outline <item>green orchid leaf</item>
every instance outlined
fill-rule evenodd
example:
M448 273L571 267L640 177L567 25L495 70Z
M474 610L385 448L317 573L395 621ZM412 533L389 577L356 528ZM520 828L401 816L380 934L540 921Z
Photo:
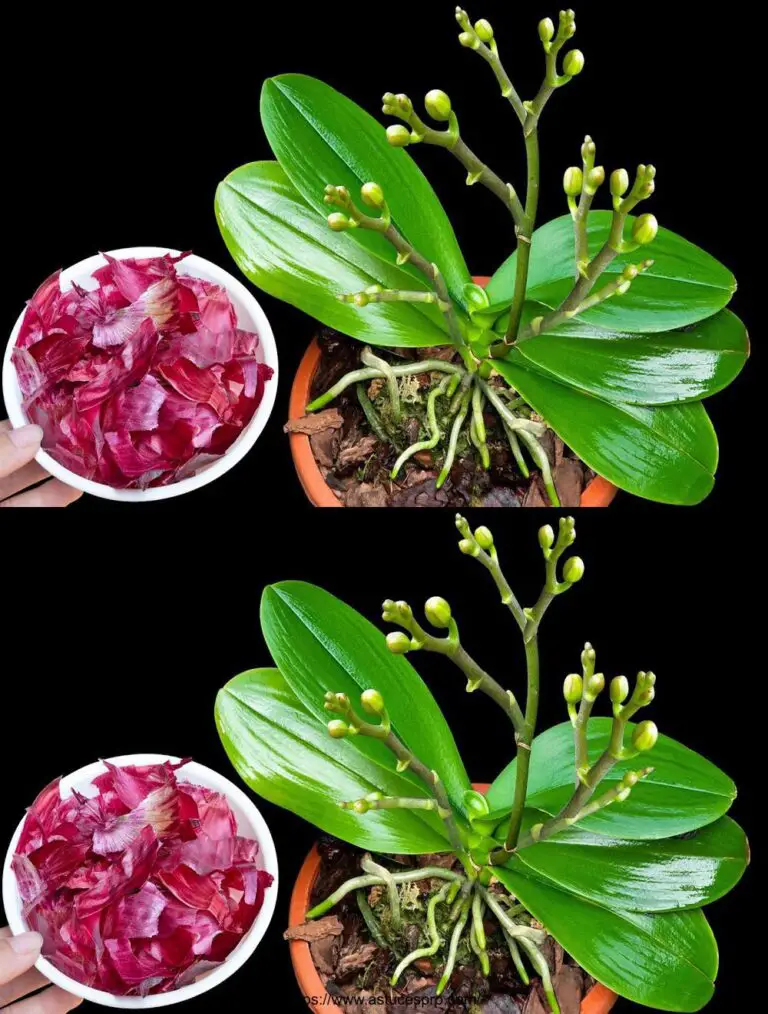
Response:
M518 343L510 352L509 361L536 371L608 402L650 406L696 401L712 395L728 386L742 370L749 354L749 342L745 326L732 312L725 310L687 329L641 336L629 333L611 332L592 326L578 318L555 329Z
M354 102L319 80L299 74L287 74L266 81L262 90L261 113L264 128L273 151L292 182L310 206L327 216L329 209L323 200L326 185L346 186L359 207L360 187L367 182L376 182L382 187L395 225L417 251L440 268L453 298L461 305L464 295L464 287L471 279L451 225L431 185L408 153L389 145L384 127ZM368 230L357 229L345 234L348 242L362 245L391 263L395 257L393 248L382 235Z
M301 582L284 582L266 588L262 597L261 612L262 629L270 651L290 687L310 713L325 725L330 717L324 706L325 692L346 693L359 714L361 692L374 688L382 694L391 719L393 731L429 769L438 773L457 813L464 813L464 794L471 786L452 734L432 694L405 657L392 654L388 649L383 633L356 611L329 593L315 586ZM395 765L395 757L382 742L365 736L355 736L353 742L360 752L389 769ZM406 774L417 785L422 784L412 772Z
M614 838L582 830L579 824L543 842L521 849L518 853L519 869L535 879L611 909L644 912L659 912L701 907L725 895L739 882L748 864L749 850L744 831L729 816L687 835L643 842Z
M328 228L325 220L302 199L277 162L255 162L238 168L218 186L215 204L217 221L227 247L241 270L254 284L275 297L292 304L329 327L373 345L425 347L449 344L442 313L429 304L375 303L363 308L338 301L339 294L359 292L376 283L386 288L429 288L425 279L420 281Z
M613 403L560 383L522 366L519 354L515 359L493 360L496 369L550 425L570 448L593 470L620 488L639 496L664 503L690 505L701 502L712 491L719 455L717 437L701 402L654 407Z
M615 838L651 840L689 833L716 821L728 811L737 793L733 781L708 760L671 738L660 734L656 747L642 759L654 767L654 772L633 790L629 798L620 805L610 806L579 823L579 828ZM547 730L534 740L526 805L553 815L560 811L572 797L574 777L573 727L567 722ZM498 819L505 809L508 814L514 792L516 765L514 760L495 780L487 795L492 819ZM608 746L612 722L610 718L591 718L587 729L590 763L594 763ZM627 771L637 769L639 761L635 759L618 763L600 785L607 789L620 780ZM626 735L628 742L634 726L629 722Z
M708 254L673 232L662 228L652 244L633 253L618 256L596 284L596 288L610 281L630 263L636 263L647 257L655 260L653 267L636 279L628 293L608 300L583 314L583 319L592 324L618 331L641 332L664 332L689 325L714 315L728 304L737 286L731 272ZM575 282L573 223L569 214L545 224L534 233L527 297L553 307L559 306L572 290ZM488 286L488 296L493 306L510 302L515 288L516 252L496 272ZM589 214L588 229L591 256L595 256L606 242L610 231L612 212L595 210ZM630 215L625 234L630 235L634 218Z
M514 859L508 868L494 867L494 873L575 960L594 978L627 999L660 1011L693 1012L702 1009L712 997L718 968L717 944L701 910L652 914L616 911L574 896L523 875L518 859Z
M369 760L346 741L335 740L327 734L326 726L302 705L277 669L256 669L238 675L219 692L215 710L216 724L226 752L242 779L259 795L309 821L326 832L359 847L379 852L411 854L449 850L441 819L429 811L375 810L362 816L339 807L339 802L356 800L375 790L388 795L413 795L414 787L406 779Z

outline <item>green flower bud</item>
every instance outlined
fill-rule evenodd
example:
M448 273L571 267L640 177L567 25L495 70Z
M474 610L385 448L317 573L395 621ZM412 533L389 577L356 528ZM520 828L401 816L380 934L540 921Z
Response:
M403 93L400 93L395 96L395 102L402 114L409 117L413 111L413 103L407 95Z
M634 281L638 276L640 272L639 268L635 265L630 264L626 266L622 273L623 279L628 282Z
M373 208L380 209L384 207L385 201L384 194L381 186L373 182L368 182L361 189L361 195L365 204Z
M394 600L388 599L382 603L382 619L386 622L392 622L397 620L396 610Z
M564 59L563 66L564 73L571 77L577 76L583 71L585 64L585 58L583 53L579 50L573 50L567 54Z
M440 597L431 597L425 605L425 614L430 623L438 629L447 628L451 620L451 608L448 602L444 599Z
M548 44L555 37L555 27L551 18L545 18L540 21L538 27L538 33L542 43Z
M583 696L584 685L582 677L577 674L572 674L567 676L564 682L563 692L566 702L570 704L575 704L580 702Z
M636 786L640 780L640 776L637 772L631 771L625 774L622 780L622 783L625 788L632 788Z
M651 704L655 697L655 690L653 687L649 687L638 695L638 702L640 706L647 706Z
M574 35L576 31L575 13L571 8L560 12L559 21L560 19L560 28L561 32L566 38Z
M539 529L538 538L540 546L543 550L547 550L551 549L555 541L555 533L551 525L546 525Z
M394 147L405 147L411 144L411 134L407 127L401 124L389 126L386 131L388 143Z
M336 212L328 216L328 225L333 231L340 232L350 229L352 226L351 220L347 216L340 212Z
M583 669L587 672L593 672L596 660L596 653L591 643L587 642L581 655L581 661Z
M656 745L658 738L658 729L654 722L650 721L642 721L636 728L632 737L632 743L635 750L642 752L650 751Z
M412 608L410 606L405 600L399 600L395 603L395 607L401 616L406 619L410 619L413 614Z
M637 218L634 225L632 235L635 242L641 245L647 245L653 242L656 238L658 233L659 225L655 216L651 214L645 214Z
M597 192L598 188L605 182L606 175L604 167L600 166L594 168L587 174L586 183L586 187L587 191L593 194Z
M383 799L384 797L382 793L378 791L375 791L368 794L365 799L370 802L377 802Z
M563 569L563 576L565 581L572 584L579 582L583 577L585 570L585 566L583 560L579 557L572 557L565 562Z
M611 174L610 183L611 194L615 197L619 198L624 196L628 189L630 184L629 175L626 169L617 169Z
M494 32L490 22L486 19L481 19L475 23L474 29L481 41L485 43L490 43L494 38Z
M625 787L619 791L616 797L615 802L624 802L630 796L631 792L631 787Z
M587 135L581 149L582 157L585 162L592 158L596 155L596 145L591 136Z
M624 676L617 676L611 681L610 688L610 698L612 703L617 706L623 704L627 698L630 690L628 679Z
M383 715L385 711L385 706L383 697L380 692L374 689L369 689L362 693L361 698L361 704L363 708L368 714L379 716Z
M362 815L367 813L371 808L370 804L366 799L361 799L354 802L352 808L356 813Z
M349 735L349 726L344 721L338 720L333 720L328 723L328 731L331 737L335 739L342 739Z
M394 654L403 655L407 653L412 649L411 640L404 632L390 632L386 638L387 649Z
M479 40L475 33L469 32L462 32L459 37L459 41L462 46L466 48L475 49L479 48Z
M443 91L435 89L429 92L425 98L425 107L432 118L438 121L448 121L452 111L451 101L448 95Z
M369 305L371 301L370 296L365 292L355 293L353 300L354 304L360 308L363 308Z
M459 542L459 549L464 555L477 556L479 552L479 549L474 540L470 539L464 539Z
M595 673L587 679L585 693L588 699L595 700L600 693L604 690L605 684L605 676L601 673Z
M383 286L376 284L371 286L370 286L365 290L366 294L371 295L377 295L383 292L384 290Z
M584 178L582 169L578 167L571 167L566 170L564 177L563 184L566 195L574 197L580 195L583 188L583 184Z
M494 540L491 531L485 526L481 526L474 532L474 538L482 550L489 551L494 545Z

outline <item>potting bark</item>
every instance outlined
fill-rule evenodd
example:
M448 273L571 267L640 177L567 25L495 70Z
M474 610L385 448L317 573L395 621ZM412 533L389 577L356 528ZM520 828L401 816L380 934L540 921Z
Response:
M427 373L407 380L401 390L404 412L402 423L395 423L389 415L385 383L375 380L365 385L365 393L386 429L387 441L373 433L354 386L346 390L332 408L286 424L287 432L307 434L317 465L342 505L352 507L485 507L548 506L549 502L539 473L533 470L529 479L520 474L496 413L488 412L485 417L491 461L489 471L483 470L467 438L463 438L447 483L438 489L437 482L442 460L438 453L422 451L406 464L396 481L389 476L400 452L423 436L427 394L438 378ZM563 507L579 506L582 492L595 475L580 462L551 430L541 440L550 461L561 502ZM318 338L322 356L312 384L311 397L318 397L358 365L359 346L332 329L324 329ZM399 358L450 358L450 348L418 350L398 350Z

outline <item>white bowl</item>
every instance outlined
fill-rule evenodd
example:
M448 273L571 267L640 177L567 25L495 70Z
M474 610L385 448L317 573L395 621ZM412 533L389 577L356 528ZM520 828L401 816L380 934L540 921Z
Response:
M43 449L38 452L36 459L45 470L68 485L101 498L127 502L147 502L175 497L206 485L225 473L241 460L257 441L272 411L276 396L278 376L278 363L275 339L269 322L259 303L240 281L210 261L192 254L177 264L177 272L211 281L227 289L237 314L239 327L258 333L263 360L275 372L264 388L262 400L249 423L225 454L196 474L166 486L149 488L145 490L119 489L84 478L65 468ZM27 307L19 315L10 337L3 360L2 377L3 396L9 420L16 429L28 422L22 407L23 398L11 356ZM86 289L95 289L96 284L91 273L108 263L100 253L61 271L60 284L65 291L74 281ZM133 257L138 258L162 256L167 253L178 255L179 251L155 247L136 247L110 251L110 255L119 259Z
M84 985L62 973L42 956L35 966L49 980L69 993L94 1003L113 1008L142 1010L173 1005L203 994L228 978L252 956L268 927L274 913L278 887L278 867L275 847L269 828L258 810L244 792L227 779L201 764L190 762L175 773L179 781L202 785L226 796L237 821L239 834L256 839L260 846L260 866L273 876L273 883L265 892L263 904L250 929L224 962L195 981L168 993L136 997L117 996ZM4 863L2 878L2 898L9 927L15 936L26 931L28 927L22 915L23 905L11 864L26 817L21 820L11 841ZM63 796L70 795L73 788L90 797L98 794L91 781L108 770L100 760L84 767L61 780L60 789ZM116 766L158 764L168 760L176 762L178 758L155 754L137 754L110 759Z

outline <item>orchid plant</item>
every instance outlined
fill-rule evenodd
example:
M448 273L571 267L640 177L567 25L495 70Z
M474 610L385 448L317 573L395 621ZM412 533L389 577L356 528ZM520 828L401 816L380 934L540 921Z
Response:
M528 177L523 189L492 170L467 144L449 95L437 89L426 95L426 112L443 130L425 123L407 94L385 94L383 112L402 121L385 130L357 105L322 82L302 75L285 75L265 82L261 103L262 123L278 162L255 162L239 168L218 186L216 212L221 232L236 263L256 285L366 345L360 366L307 407L311 413L354 386L373 433L402 450L391 473L395 479L412 456L426 450L441 464L438 486L446 480L460 446L489 468L487 418L496 415L521 475L527 479L531 463L540 471L552 505L560 504L541 438L550 427L587 465L619 487L652 500L681 504L698 503L711 492L718 458L717 438L701 401L732 383L747 359L748 340L744 324L725 308L737 287L733 275L717 261L640 210L655 190L655 166L641 163L633 180L622 167L609 175L597 161L596 143L587 135L579 164L565 171L564 188L570 213L536 230L540 191L540 120L551 98L584 70L585 57L578 49L562 53L577 29L573 10L560 11L558 27L547 17L538 26L547 69L534 99L524 102L505 69L492 25L456 8L461 44L488 64L523 131ZM466 169L468 186L483 185L504 204L516 250L483 288L473 283L450 223L434 191L404 148L420 144L441 146ZM417 374L428 374L417 442L404 440L403 401ZM371 345L398 351L445 346L454 350L453 357L388 358L373 351ZM608 179L612 211L592 210L595 199ZM373 399L366 383L379 380Z
M267 587L261 606L262 631L278 668L243 672L222 689L216 703L217 728L232 763L252 790L366 852L357 875L307 913L310 920L322 916L353 891L374 940L392 950L392 984L418 959L429 958L440 974L438 994L446 988L461 952L489 974L487 921L495 920L523 984L539 975L552 1012L559 1011L542 945L549 933L594 978L628 999L662 1010L697 1011L711 999L717 968L717 947L701 908L733 889L748 864L745 834L726 814L736 794L732 781L705 758L660 733L651 719L635 720L654 700L656 677L641 671L633 686L620 674L607 683L589 643L581 653L581 671L567 676L563 689L569 720L536 736L540 694L539 632L549 607L583 578L584 564L579 557L563 558L576 538L573 518L561 518L558 535L547 524L539 533L546 577L536 604L524 609L506 578L490 531L458 517L459 549L488 571L523 642L527 674L525 694L499 683L466 650L450 605L441 597L426 602L426 619L441 635L425 630L406 601L385 601L383 619L402 628L385 636L357 612L320 588L296 581ZM451 732L432 695L405 656L420 651L442 654L466 679L466 692L488 694L508 719L515 755L484 796L473 789ZM409 888L423 880L439 885L425 899L426 917L419 946L407 948L401 911ZM403 871L386 856L452 853L458 862ZM365 889L380 886L387 918L371 911ZM609 698L612 718L592 715L603 695Z

